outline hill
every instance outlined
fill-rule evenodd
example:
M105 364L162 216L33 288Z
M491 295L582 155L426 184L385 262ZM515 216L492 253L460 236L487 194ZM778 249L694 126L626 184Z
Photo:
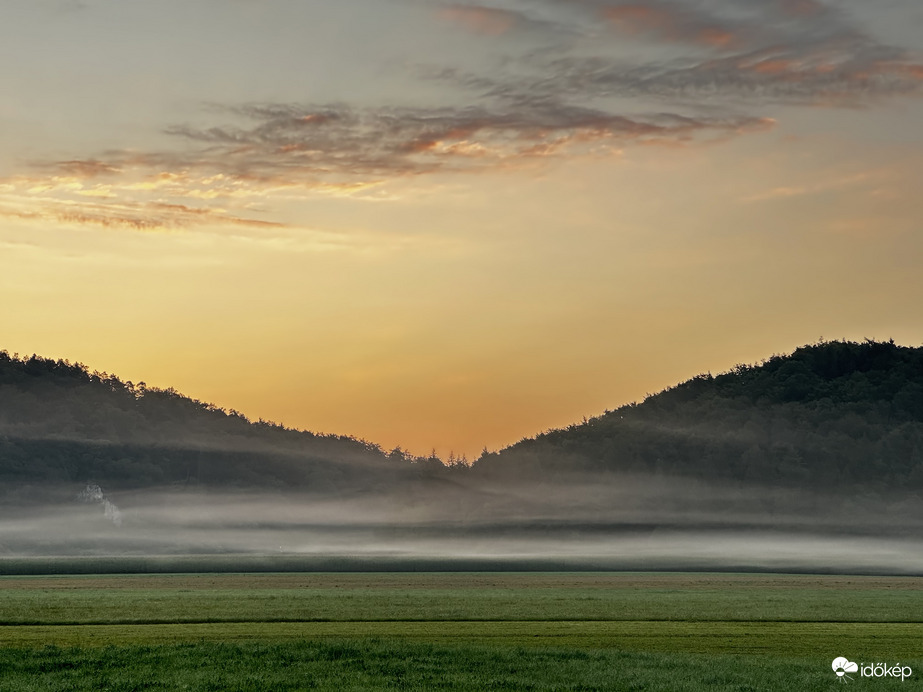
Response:
M471 493L502 491L581 476L649 476L729 485L768 486L834 494L842 491L923 493L923 350L884 342L835 341L809 345L754 365L739 365L720 375L703 374L638 402L564 429L547 431L495 453L485 453L470 467L446 467L436 458L415 458L399 450L388 453L371 443L349 437L287 429L166 390L133 383L68 362L35 356L21 358L0 350L0 479L9 493L41 485L97 482L111 489L171 486L305 490L332 496L345 493L435 493L464 484Z
M638 473L701 480L788 487L833 493L846 489L864 492L923 491L923 348L902 347L892 342L856 342L836 341L804 346L787 355L776 355L757 365L739 365L720 375L703 374L653 396L564 429L549 431L477 460L472 471L481 476L498 479L552 478L577 473Z
M262 421L252 422L243 415L183 396L172 389L158 389L123 381L113 375L91 371L84 365L34 356L22 358L0 350L0 478L5 488L95 481L109 488L132 488L167 485L275 488L297 488L320 492L341 492L408 480L402 474L419 475L421 468L443 467L401 455L387 454L374 444L349 437L293 430Z
M816 552L840 534L913 541L923 527L923 349L871 341L819 343L714 376L703 374L644 400L561 430L551 430L495 453L485 453L470 467L414 457L349 437L290 430L164 390L136 384L65 361L0 355L0 556L117 555L345 555L414 560L427 555L533 559L555 556L594 565L651 568L650 555L670 555L669 565L756 564L765 566L821 564ZM780 564L761 554L750 562L737 560L752 548L785 558Z

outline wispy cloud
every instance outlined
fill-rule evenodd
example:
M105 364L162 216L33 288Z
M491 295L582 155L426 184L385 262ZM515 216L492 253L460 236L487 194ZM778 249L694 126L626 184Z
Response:
M854 107L923 92L923 65L909 51L880 42L854 25L846 13L820 0L539 0L523 11L520 5L481 2L415 3L442 22L488 37L510 48L495 55L499 70L466 71L457 64L427 68L425 78L457 91L459 106L423 106L409 92L395 96L397 105L265 103L209 106L212 125L173 124L162 128L167 141L158 149L93 152L62 161L34 162L27 172L0 181L0 200L8 215L138 229L177 228L215 224L272 225L272 201L327 194L368 200L389 198L388 183L409 177L520 168L557 157L583 155L611 155L630 145L691 145L768 129L775 122L761 111L766 104ZM639 51L633 58L612 35L653 44L671 44L666 52ZM803 194L793 187L783 187L772 195Z
M818 0L777 0L777 6L782 12L795 17L814 17L830 10L828 7Z
M769 0L757 3L741 0L692 0L680 3L667 0L640 0L616 3L610 0L545 0L544 5L558 9L561 23L569 16L576 25L581 14L595 19L615 33L653 44L668 43L689 49L686 56L640 60L617 56L601 41L593 54L569 49L574 27L562 27L556 50L534 51L524 57L520 75L466 75L450 70L440 76L490 95L531 94L573 99L653 97L677 103L715 106L745 102L750 108L769 102L808 105L856 107L890 97L923 94L923 62L907 49L883 43L854 24L845 12L817 0Z
M468 172L515 167L565 154L588 153L608 155L629 144L683 144L722 138L771 126L770 120L742 116L692 117L666 112L630 116L562 103L552 98L519 98L488 107L438 108L356 108L345 105L305 106L286 104L265 104L210 108L227 123L206 128L178 125L167 127L165 133L187 143L180 151L141 152L111 152L90 158L35 163L32 172L0 181L0 213L25 219L48 220L147 230L180 228L210 224L269 226L274 222L251 218L254 201L311 194L361 196L376 194L376 189L391 180L440 172Z
M697 44L717 48L730 48L742 42L743 38L729 22L723 22L679 6L648 2L646 3L627 3L601 7L601 13L616 30L629 35L652 36L656 38L670 41Z
M561 58L548 64L548 75L536 81L535 87L570 94L593 92L596 96L642 96L666 99L697 99L705 102L748 103L751 108L761 103L786 103L799 105L862 106L881 98L920 93L923 88L923 65L911 62L903 51L872 44L857 38L830 41L807 47L781 45L683 64L635 65L594 58ZM510 88L506 85L496 85L498 89Z
M446 170L464 171L569 151L573 154L597 146L624 145L628 143L671 140L683 141L765 127L766 120L747 117L690 117L672 113L655 113L630 117L602 110L566 104L549 97L539 98L520 96L490 107L357 109L345 106L256 105L225 109L229 115L246 119L251 124L208 128L170 127L167 133L207 145L202 155L230 171L256 179L318 180L338 176L346 179L373 178L418 174Z
M857 173L845 176L834 177L826 180L816 180L805 184L780 186L746 196L740 200L745 203L762 202L814 195L847 187L853 187L873 183L888 178L891 172L884 170Z
M457 24L474 33L496 36L506 34L515 27L525 21L524 15L509 10L473 5L452 4L439 9L438 16L443 19Z
M228 225L258 227L282 227L281 223L238 217L222 209L194 207L176 203L119 201L85 202L45 197L41 199L29 198L16 201L5 200L0 206L0 216L28 221L54 222L72 225L89 225L114 228L126 228L142 231L153 231L179 229L210 225Z

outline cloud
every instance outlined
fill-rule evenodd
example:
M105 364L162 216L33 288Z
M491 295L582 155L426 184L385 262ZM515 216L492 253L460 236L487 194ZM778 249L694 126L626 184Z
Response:
M825 5L817 0L777 0L779 9L787 14L796 17L814 17L827 11L828 9Z
M507 33L515 27L524 19L521 14L507 10L474 5L451 4L443 8L438 12L438 16L443 19L457 24L474 33L492 36L499 36Z
M202 129L183 124L167 127L164 132L184 145L156 152L114 151L88 158L34 163L32 173L0 180L0 214L23 219L146 230L178 229L210 225L269 226L276 223L252 218L254 209L271 214L273 199L302 199L311 194L373 199L389 196L382 186L397 179L447 172L465 173L521 167L564 155L612 155L629 145L682 145L724 138L773 126L769 119L735 115L690 116L665 111L629 116L605 110L568 104L548 96L519 94L480 106L358 108L346 105L253 104L237 106L212 106L209 111L226 122Z
M653 97L686 105L745 104L749 108L766 103L855 107L898 96L919 95L923 89L923 65L909 50L885 44L860 29L844 11L815 0L768 0L756 3L745 0L690 0L682 3L665 0L635 0L629 3L606 0L545 0L542 6L559 9L558 19L571 21L544 50L533 50L519 59L520 73L510 77L498 70L494 75L466 75L457 70L431 71L430 78L447 80L493 98L527 94L584 102L610 97L625 98ZM572 38L582 15L604 21L611 31L649 42L674 44L677 50L687 48L686 56L638 59L615 53L599 38L593 51L573 49Z
M766 123L748 118L695 119L667 113L631 118L598 110L568 106L547 100L500 109L470 107L458 109L442 108L357 109L346 106L251 105L214 109L239 124L197 129L186 125L167 128L167 134L200 145L194 150L151 152L109 152L102 156L33 164L34 173L0 180L0 215L34 222L109 227L142 231L173 230L210 226L269 227L283 224L252 218L255 200L259 211L275 197L303 197L309 194L340 196L371 196L385 181L443 171L474 171L511 165L575 151L610 151L627 143L680 143L762 127Z
M74 160L54 162L51 166L54 170L62 175L78 178L95 178L103 175L117 173L119 172L119 168L111 164L93 159L85 160Z
M239 185L221 175L195 174L187 167L172 171L164 170L164 158L109 152L107 162L99 158L34 163L32 174L13 176L0 182L0 216L30 221L126 228L140 231L171 230L214 225L269 228L283 226L279 222L250 218L213 204L216 198L250 197L251 191L241 191Z
M819 180L804 184L782 186L776 187L744 197L740 201L746 203L761 202L820 194L833 190L873 183L887 179L891 174L886 170L874 170L843 176L834 177L827 180Z
M473 170L566 151L573 153L599 146L669 140L686 142L699 137L722 135L767 126L765 119L742 117L690 117L672 113L627 116L603 110L566 104L553 98L518 95L513 99L487 106L452 108L384 108L358 109L346 106L253 105L224 109L230 115L249 120L249 126L218 126L204 129L181 126L168 128L167 133L206 145L208 157L227 170L256 179L361 179L423 174L444 170L462 171Z
M669 41L690 43L723 49L728 49L741 42L741 37L725 22L721 22L677 6L649 2L643 3L620 4L601 8L602 15L620 32L631 35L652 36Z
M833 40L807 48L779 46L699 64L689 68L660 75L649 84L663 93L676 93L678 89L710 89L716 86L732 96L796 104L852 107L864 105L884 98L919 93L923 83L920 66L909 62L906 54L899 50L871 44L857 37L850 40Z
M495 37L502 48L495 70L470 73L456 66L421 68L424 78L455 89L459 106L423 106L409 95L393 106L340 103L264 103L211 105L209 125L173 124L162 128L166 139L159 149L92 152L64 160L33 162L26 174L0 180L0 201L10 216L150 230L222 224L260 226L272 222L275 201L289 202L318 195L371 199L393 199L394 181L437 174L519 169L564 156L611 155L630 145L685 146L766 130L775 123L761 112L766 104L842 107L865 106L887 98L919 95L923 86L923 65L904 49L886 45L857 28L846 13L820 0L538 0L528 5L528 14L484 0L475 5L457 1L438 5L434 17L477 34ZM615 36L628 36L670 48L627 53ZM789 186L768 192L766 198L806 194L812 191Z
M901 96L919 96L923 91L923 64L914 62L907 51L874 43L860 36L834 38L806 45L777 45L705 58L698 57L646 64L596 56L553 56L542 63L540 75L513 80L501 78L475 80L465 76L444 73L435 78L455 79L493 97L514 99L526 94L547 95L575 100L615 98L655 98L685 108L724 106L744 107L750 110L769 103L809 106L858 107Z
M175 230L208 225L230 225L268 228L283 227L280 223L244 218L229 214L225 210L213 208L198 208L180 204L160 202L138 202L122 201L102 203L98 202L85 202L47 198L42 200L31 199L19 204L0 204L0 216L30 221L51 222L69 225L87 225L145 231Z

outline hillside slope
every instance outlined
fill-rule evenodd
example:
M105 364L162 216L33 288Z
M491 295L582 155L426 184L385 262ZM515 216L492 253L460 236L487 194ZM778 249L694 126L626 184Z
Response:
M16 492L27 486L95 481L112 489L158 486L294 489L332 495L354 492L379 493L404 488L407 492L438 495L446 480L474 489L506 491L575 476L653 476L727 485L789 487L812 492L923 493L923 349L869 341L818 343L755 365L741 365L719 376L701 375L646 399L565 429L549 431L478 459L470 469L443 466L436 458L415 458L352 438L286 429L185 397L172 390L158 390L88 370L86 366L36 357L19 358L0 351L0 481Z
M718 376L701 375L651 397L565 429L549 431L477 460L473 470L480 476L509 479L548 478L576 472L639 473L736 483L763 484L832 492L845 489L888 492L895 489L923 492L923 348L902 347L891 342L824 342L799 348L790 355L777 355L758 365L740 365Z
M232 487L294 488L333 492L399 481L411 464L397 464L377 446L353 438L292 430L266 422L251 422L241 414L185 397L173 390L153 389L102 373L91 372L83 365L37 357L19 358L0 351L0 481L10 485L100 482L108 487L140 487L171 484Z

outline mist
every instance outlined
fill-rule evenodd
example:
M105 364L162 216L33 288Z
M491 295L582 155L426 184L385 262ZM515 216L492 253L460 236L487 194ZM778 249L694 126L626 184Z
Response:
M721 570L923 574L922 506L917 496L885 500L870 496L821 495L781 488L724 486L685 479L637 475L611 476L577 475L551 483L488 484L464 473L457 481L423 484L411 488L357 491L332 498L325 493L229 491L168 488L111 492L95 484L46 488L29 499L3 503L0 513L0 572L16 571L31 560L69 570L79 560L104 559L118 571L120 562L127 571L156 569L157 561L182 559L196 568L298 570L325 569L334 564L347 569L542 569Z

